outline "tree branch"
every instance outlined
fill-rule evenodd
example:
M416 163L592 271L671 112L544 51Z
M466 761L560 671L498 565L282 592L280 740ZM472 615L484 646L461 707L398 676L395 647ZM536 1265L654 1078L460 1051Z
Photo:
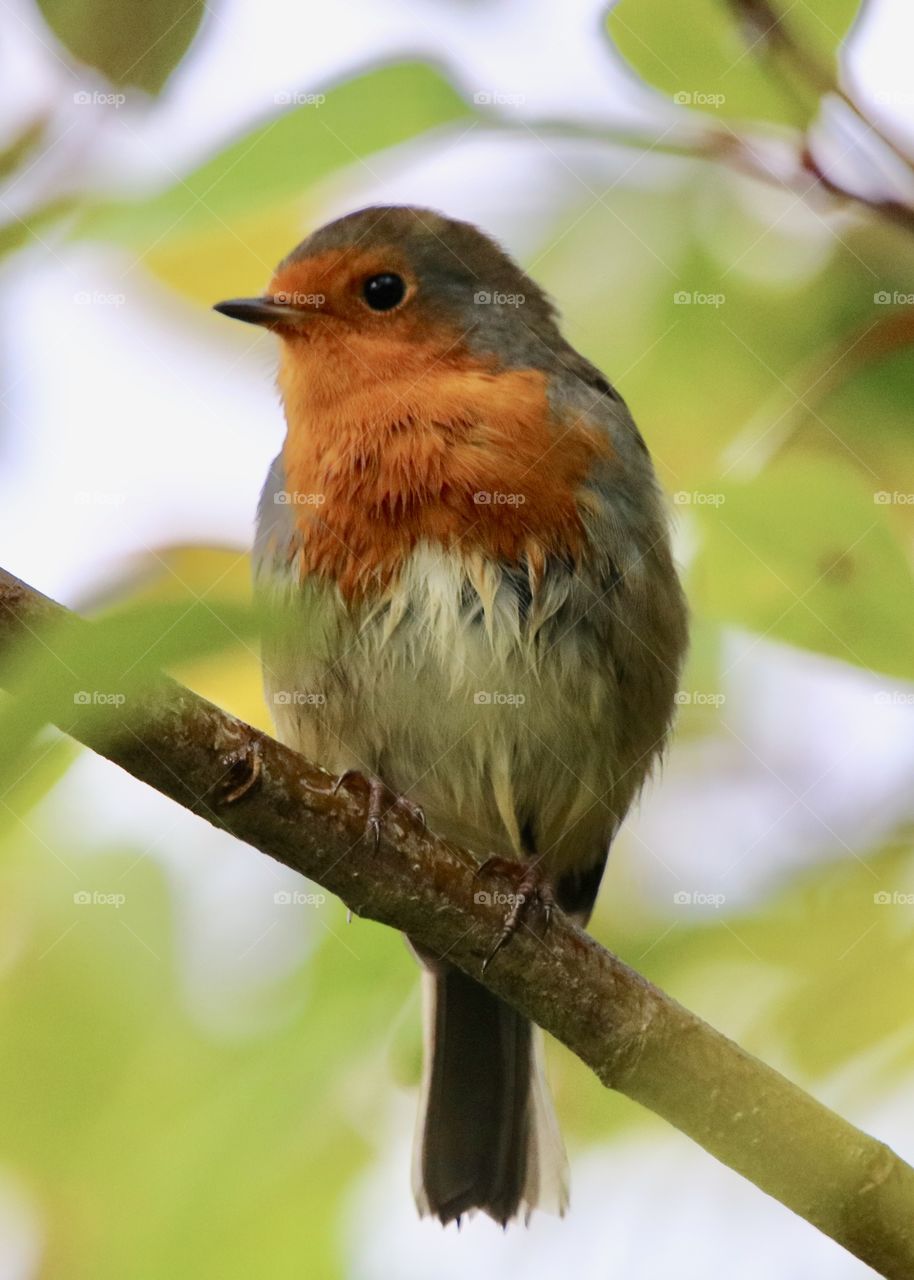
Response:
M583 123L561 118L543 118L519 124L502 116L493 119L492 128L517 134L521 128L539 138L574 139L672 157L706 162L744 175L794 195L811 205L816 197L825 196L830 207L855 207L910 233L914 230L914 207L899 199L879 196L842 186L828 175L813 155L805 133L795 129L767 133L742 126L740 131L726 123L685 121L679 127L653 131L648 128ZM899 149L858 109L857 114L880 144L900 155ZM908 158L908 168L914 167Z
M858 1130L682 1007L557 912L544 939L522 928L482 977L481 964L497 939L503 918L499 905L480 899L480 888L512 887L473 878L477 863L470 854L431 835L398 808L387 817L377 851L364 838L365 794L357 781L333 791L329 774L163 675L126 712L122 706L75 707L76 721L66 731L159 792L338 895L354 912L396 928L461 968L554 1035L591 1068L602 1082L649 1108L891 1280L909 1280L914 1273L914 1171L889 1148ZM0 651L47 645L47 626L93 643L93 627L0 569ZM254 785L244 791L245 754L258 753L259 770ZM15 686L14 664L6 664L1 680Z

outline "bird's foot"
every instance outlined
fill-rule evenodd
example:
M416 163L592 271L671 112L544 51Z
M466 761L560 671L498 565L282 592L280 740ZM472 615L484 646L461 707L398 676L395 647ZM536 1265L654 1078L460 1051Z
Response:
M493 948L483 962L482 969L484 973L500 950L510 941L522 923L529 923L532 912L542 924L542 933L548 929L555 903L551 882L538 863L526 863L514 862L497 856L488 858L477 868L474 879L483 874L497 872L514 880L515 886L513 892L503 895L508 907L500 934Z
M220 782L219 803L223 805L231 805L236 803L249 793L261 778L263 766L262 753L259 735L253 736L245 734L241 742L221 753L221 761L225 771Z
M383 819L393 810L399 808L413 820L424 828L426 824L425 815L421 807L410 800L404 795L391 793L381 779L374 775L365 775L354 769L349 769L340 774L336 779L330 793L335 794L345 783L357 779L363 782L368 788L368 800L366 812L365 836L371 840L376 850L379 846Z

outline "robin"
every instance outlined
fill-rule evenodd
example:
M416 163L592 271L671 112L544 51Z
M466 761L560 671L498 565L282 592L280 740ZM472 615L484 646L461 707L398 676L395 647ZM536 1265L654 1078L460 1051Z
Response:
M264 296L219 303L218 312L274 331L280 339L278 380L287 424L285 442L270 470L259 508L255 556L257 589L284 623L264 637L265 684L281 739L342 776L358 770L370 778L369 824L376 833L391 794L422 810L434 830L472 850L520 864L499 945L523 924L543 932L553 905L587 923L611 842L667 739L687 636L686 609L671 554L665 510L649 454L622 398L606 378L562 337L550 299L490 238L471 225L414 207L372 207L345 216L310 235L280 263ZM567 1164L531 1023L445 960L415 948L424 968L426 1055L412 1179L418 1207L446 1223L478 1208L502 1225L538 1206L562 1213L567 1205Z

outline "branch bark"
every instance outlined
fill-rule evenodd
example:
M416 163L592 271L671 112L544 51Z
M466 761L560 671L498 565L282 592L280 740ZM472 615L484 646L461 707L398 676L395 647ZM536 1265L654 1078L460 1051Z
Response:
M74 737L171 799L338 895L356 913L389 925L453 962L554 1035L594 1071L602 1082L649 1108L890 1280L914 1277L914 1171L888 1147L857 1129L698 1018L557 913L543 940L522 929L482 976L481 964L498 938L502 908L480 899L473 856L435 837L398 808L387 817L377 851L364 839L365 791L356 780L334 792L329 774L165 676L160 676L126 716L122 707L96 708L66 728ZM0 569L0 653L22 643L46 646L47 624L74 630L91 647L94 627ZM251 750L259 759L257 782L232 802L232 795L243 788ZM8 664L2 681L16 684ZM497 879L485 888L512 888Z

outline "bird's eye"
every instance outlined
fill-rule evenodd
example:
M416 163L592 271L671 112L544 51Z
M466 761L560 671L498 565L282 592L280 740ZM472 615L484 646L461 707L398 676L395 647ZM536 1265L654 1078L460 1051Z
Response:
M394 273L382 273L369 277L364 283L362 292L365 301L371 309L379 312L391 310L399 305L406 293L406 285L402 277Z

